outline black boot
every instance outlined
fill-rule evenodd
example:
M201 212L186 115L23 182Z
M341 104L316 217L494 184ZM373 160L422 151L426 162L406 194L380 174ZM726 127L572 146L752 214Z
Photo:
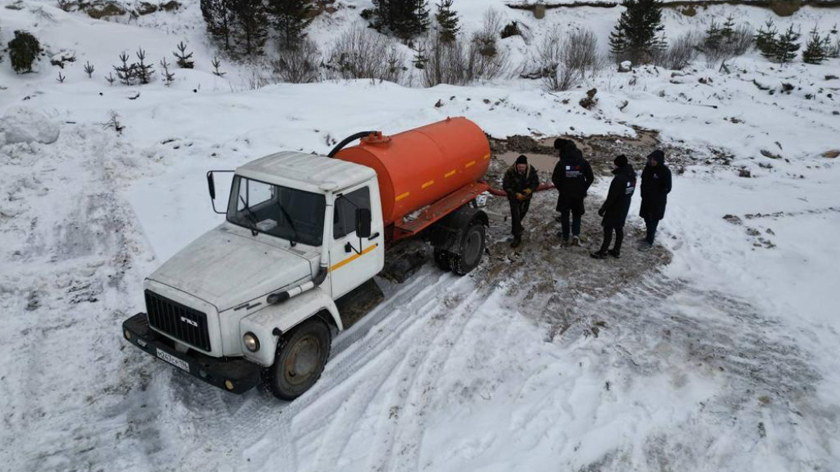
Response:
M598 251L590 254L591 257L595 259L604 259L606 258L608 254L606 251L600 250Z
M613 257L617 259L620 258L620 251L618 250L613 249L608 251L608 254Z
M516 248L520 246L521 242L521 236L517 235L515 236L514 236L513 240L510 245L512 248Z

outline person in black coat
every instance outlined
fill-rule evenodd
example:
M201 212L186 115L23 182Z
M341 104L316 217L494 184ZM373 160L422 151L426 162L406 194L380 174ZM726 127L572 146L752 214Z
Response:
M558 200L556 210L561 213L558 219L561 223L561 231L560 236L565 245L579 245L579 238L581 226L581 217L585 214L584 199L586 198L588 189L594 180L594 176L589 162L583 157L582 153L571 140L557 139L554 144L555 148L559 150L560 158L554 169L552 176L552 181L558 191ZM571 226L569 220L570 212L572 216ZM570 242L570 233L573 238Z
M602 259L610 255L616 258L620 258L620 250L624 235L623 229L636 185L636 175L626 156L620 155L613 161L616 167L613 171L614 177L611 183L607 198L597 213L603 217L602 224L604 228L604 239L600 250L591 254L593 258ZM614 248L609 250L613 231L616 236Z
M647 233L644 242L648 248L652 247L659 222L664 216L667 203L667 196L672 188L671 170L665 165L665 156L662 150L656 150L648 156L648 162L642 172L640 191L642 200L641 204L640 215L645 221Z
M532 196L539 185L539 181L536 169L532 166L528 164L526 156L520 155L514 164L506 172L503 179L503 189L506 193L510 204L511 213L513 240L510 247L516 248L520 245L523 228L521 223L525 216L529 208Z

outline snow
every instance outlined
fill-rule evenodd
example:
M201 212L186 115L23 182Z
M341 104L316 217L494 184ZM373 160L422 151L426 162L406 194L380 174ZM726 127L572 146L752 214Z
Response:
M78 59L64 67L65 83L56 82L57 69L41 60L34 74L14 75L6 58L0 65L0 339L0 462L6 470L379 470L488 471L595 470L836 470L840 468L839 329L833 291L839 277L840 167L821 153L840 147L838 105L837 59L821 66L774 66L753 54L731 61L728 75L698 64L678 75L646 66L624 74L611 68L578 90L548 94L536 82L511 78L466 87L335 81L306 85L279 84L251 90L252 67L224 64L225 78L213 76L208 62L215 54L204 39L197 1L174 14L157 13L131 23L99 21L59 10L50 2L23 1L21 11L4 8L11 2L0 0L0 40L7 43L15 29L26 28L43 40L50 54L74 50ZM581 294L565 299L566 280L547 281L576 322L559 335L539 317L521 284L526 275L512 268L494 276L458 278L427 265L402 285L382 281L387 301L334 342L332 359L318 385L294 403L280 403L261 390L237 397L204 385L139 352L121 339L120 323L143 308L142 280L171 255L221 221L208 202L205 174L210 169L230 169L279 150L327 153L333 141L368 127L391 133L460 114L474 120L491 135L637 135L634 126L658 130L665 141L695 151L676 180L659 241L673 253L672 263L613 295ZM550 27L588 27L597 33L602 48L620 9L554 9L541 24L528 12L506 9L502 1L458 0L468 30L478 28L489 5L525 25L531 36L503 42L516 62L527 58ZM155 63L183 39L195 52L197 70L177 70L174 85L110 86L103 79L119 53L142 46ZM731 12L757 27L771 13L746 6L712 6L689 18L668 9L664 16L669 38ZM313 37L324 46L370 2L361 1L313 24ZM780 30L789 24L830 26L840 20L837 10L805 7L789 18L775 18ZM599 104L589 112L577 104L591 86L598 89ZM121 134L103 126L114 111L125 128ZM81 71L86 60L97 66L92 80ZM593 193L605 195L607 179L599 179ZM223 197L228 191L219 175L216 192ZM790 95L781 93L782 81L795 85ZM737 177L740 168L750 169L753 178ZM590 328L597 322L605 323L596 337ZM777 89L772 96L753 81ZM722 218L737 215L740 226Z

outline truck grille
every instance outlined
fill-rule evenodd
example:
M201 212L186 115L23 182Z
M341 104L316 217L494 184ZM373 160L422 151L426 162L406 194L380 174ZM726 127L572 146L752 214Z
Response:
M149 322L152 327L186 343L205 351L211 351L206 314L168 299L146 289L145 298Z

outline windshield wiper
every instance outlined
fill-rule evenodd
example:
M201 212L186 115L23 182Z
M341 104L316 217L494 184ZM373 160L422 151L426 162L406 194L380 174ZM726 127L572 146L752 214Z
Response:
M250 218L245 219L250 223L249 227L252 233L252 236L257 236L258 232L256 224L257 222L257 217L249 207L242 196L243 195L239 195L239 198L245 209L247 211Z
M289 223L290 227L293 232L293 238L290 239L290 244L293 248L297 244L298 234L296 228L292 219L285 208L284 208L282 204L278 200L278 205L283 215Z

